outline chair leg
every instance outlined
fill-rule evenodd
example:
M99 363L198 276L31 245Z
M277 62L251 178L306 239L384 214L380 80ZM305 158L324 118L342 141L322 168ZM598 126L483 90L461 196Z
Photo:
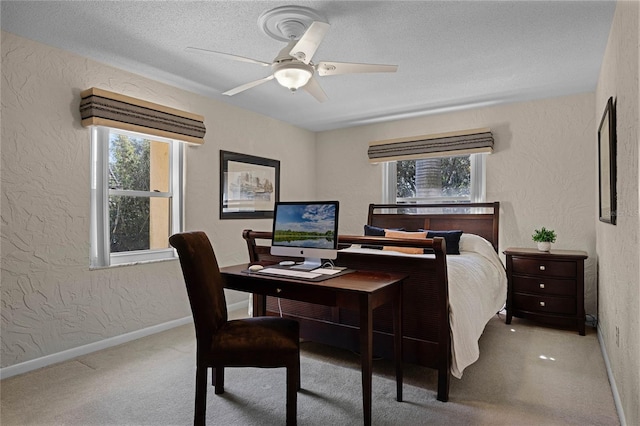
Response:
M215 394L224 394L224 367L220 366L221 367L212 368L212 385L215 386Z
M297 423L297 391L299 388L299 364L291 363L286 368L286 426L295 426Z
M205 426L206 410L207 379L207 366L196 366L196 380L195 399L194 422L194 426Z

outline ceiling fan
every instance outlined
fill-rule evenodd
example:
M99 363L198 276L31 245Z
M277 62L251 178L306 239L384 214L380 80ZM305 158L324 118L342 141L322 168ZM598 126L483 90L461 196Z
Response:
M212 55L228 59L271 67L272 72L269 76L243 84L239 86L223 92L223 95L231 96L257 86L271 80L275 79L283 86L294 92L301 88L313 96L320 102L325 102L328 98L316 79L315 75L322 77L342 74L388 72L397 72L397 65L369 64L326 61L313 62L312 58L329 29L330 25L318 19L319 15L311 9L297 6L285 6L268 11L262 14L258 22L267 34L280 40L288 41L287 45L282 49L271 63L232 54L193 47L186 47L187 51Z

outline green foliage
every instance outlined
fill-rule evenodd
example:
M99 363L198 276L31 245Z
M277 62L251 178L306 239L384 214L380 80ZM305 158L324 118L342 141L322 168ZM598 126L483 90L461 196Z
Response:
M543 226L539 231L537 228L532 236L533 242L546 242L555 243L556 239L556 234L554 230L548 230Z
M441 159L442 181L443 195L450 196L469 195L471 179L471 170L470 156L445 157Z
M149 229L150 199L146 197L124 196L109 196L109 205L110 235L111 252L120 252L149 249ZM150 142L147 140L130 138L123 135L112 135L110 139L109 174L109 185L110 189L149 191L150 185Z
M471 171L470 155L465 156L447 157L440 158L440 165L442 189L442 196L459 196L469 195L470 191ZM397 198L406 198L415 197L417 192L416 183L416 160L403 160L396 162L397 194Z
M416 192L415 181L415 160L406 160L402 161L397 161L396 165L397 171L397 197L401 198L414 197Z

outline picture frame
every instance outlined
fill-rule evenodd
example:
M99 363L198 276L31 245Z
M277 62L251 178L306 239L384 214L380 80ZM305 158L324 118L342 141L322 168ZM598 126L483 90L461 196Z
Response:
M220 219L236 219L273 218L275 203L279 200L280 162L276 160L233 152L220 150Z
M615 104L612 96L607 102L598 130L599 198L599 221L616 225L617 207L616 178L616 121Z

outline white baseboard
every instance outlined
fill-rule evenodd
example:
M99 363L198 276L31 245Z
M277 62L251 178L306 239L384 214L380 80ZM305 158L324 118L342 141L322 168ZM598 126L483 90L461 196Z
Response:
M598 339L605 364L608 377L610 383L615 406L618 414L621 426L625 426L627 425L619 393L618 393L616 384L610 364L609 360L604 343L601 333L599 324L597 328L597 333Z
M0 380L21 374L87 354L125 343L144 337L180 326L192 323L192 316L188 316L180 319L174 320L160 324L88 344L66 350L56 353L2 368L0 368ZM231 311L244 308L248 306L248 301L243 301L228 305L227 310Z

